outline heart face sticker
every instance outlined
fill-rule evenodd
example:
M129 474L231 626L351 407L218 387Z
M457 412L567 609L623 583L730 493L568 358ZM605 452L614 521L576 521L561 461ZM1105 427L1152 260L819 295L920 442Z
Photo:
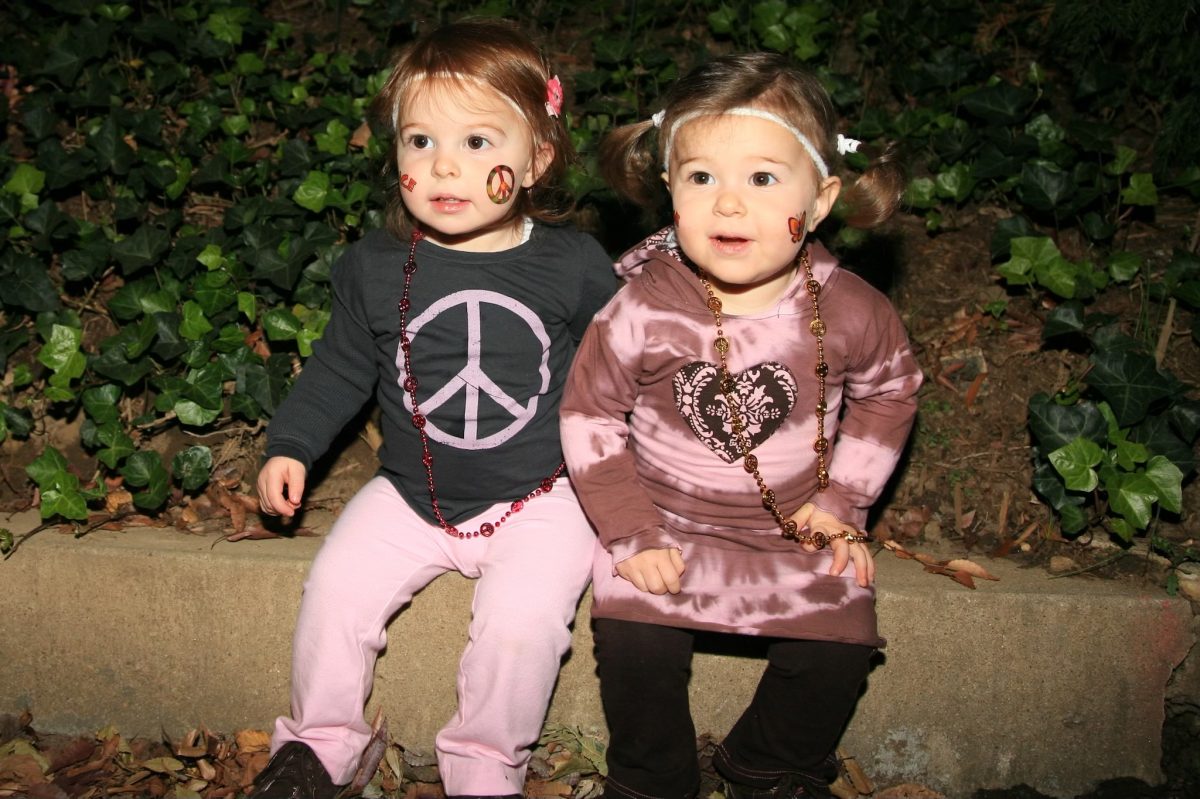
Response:
M742 456L733 435L731 417L726 399L720 388L720 368L712 363L697 361L683 366L673 377L673 391L677 409L699 440L725 461L732 463ZM786 366L776 362L764 362L733 375L735 387L732 393L752 450L771 436L784 422L795 406L797 395L797 383L794 376Z

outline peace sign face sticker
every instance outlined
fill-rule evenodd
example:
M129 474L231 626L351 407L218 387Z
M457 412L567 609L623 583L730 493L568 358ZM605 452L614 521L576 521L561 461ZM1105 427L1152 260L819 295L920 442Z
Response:
M509 202L513 197L515 185L515 173L511 167L502 164L493 168L489 174L487 182L487 193L492 202L499 205Z

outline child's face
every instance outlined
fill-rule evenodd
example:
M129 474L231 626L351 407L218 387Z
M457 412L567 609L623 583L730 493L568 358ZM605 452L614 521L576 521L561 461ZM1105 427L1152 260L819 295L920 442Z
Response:
M668 172L663 175L672 197L679 244L688 257L709 275L714 288L731 312L748 312L765 308L778 299L790 281L804 236L829 213L840 189L840 179L832 177L822 180L806 150L791 131L771 120L744 116L702 116L684 124L675 135Z
M448 248L475 251L494 251L514 246L519 240L519 220L510 213L520 189L532 186L553 155L548 145L535 152L530 129L514 105L486 86L468 82L428 81L414 87L401 111L397 141L401 199L429 239Z

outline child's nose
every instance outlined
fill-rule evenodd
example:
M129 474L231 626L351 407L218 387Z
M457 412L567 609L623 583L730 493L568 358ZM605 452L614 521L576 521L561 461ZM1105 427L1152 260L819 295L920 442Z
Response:
M453 157L443 151L434 159L432 167L434 175L438 177L448 177L458 175L458 167L457 163Z
M720 215L733 215L741 213L745 207L739 194L732 190L722 190L717 196L713 211Z

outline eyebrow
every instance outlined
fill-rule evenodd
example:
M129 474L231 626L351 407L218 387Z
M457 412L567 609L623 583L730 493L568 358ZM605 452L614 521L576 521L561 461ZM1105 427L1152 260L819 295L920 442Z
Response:
M483 122L476 124L471 124L466 126L468 130L475 131L490 132L508 136L508 132L501 128L487 122ZM420 121L407 123L398 130L402 133L414 128L428 128L432 127L429 123Z
M683 167L695 161L707 161L722 162L719 156L711 155L706 156L695 156L684 158L679 162L679 166ZM777 159L763 155L761 156L751 156L756 160L763 161L770 165L792 168L793 164L789 161Z

